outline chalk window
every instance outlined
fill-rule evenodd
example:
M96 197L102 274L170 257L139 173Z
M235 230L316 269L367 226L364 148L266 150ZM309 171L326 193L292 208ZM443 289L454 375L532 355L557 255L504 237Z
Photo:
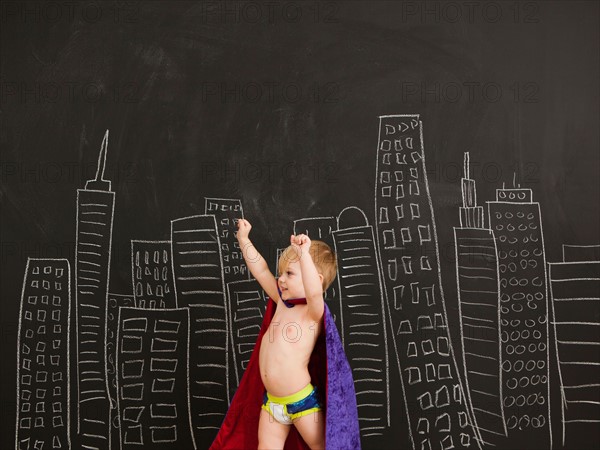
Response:
M404 320L400 322L400 323L398 331L398 334L407 334L412 333L412 327L409 320Z
M396 187L396 199L404 198L405 194L404 189L404 185L400 184L399 183Z
M419 316L417 320L417 326L419 330L426 329L433 329L433 327L430 316L424 315L423 316Z
M436 426L437 431L442 432L450 432L451 430L451 426L450 417L448 413L442 413L436 420L435 426Z
M435 285L433 285L429 287L424 287L422 288L424 297L427 299L427 306L431 306L435 304L435 297L434 293Z
M379 219L379 223L387 223L389 222L388 215L388 208L386 207L381 207L380 210Z
M417 347L415 342L409 342L408 345L407 352L407 356L410 357L414 357L418 356L418 352Z
M459 384L455 384L453 387L453 392L454 400L460 403L462 402L462 398Z
M405 227L401 229L401 233L403 245L404 244L412 241L410 233L410 229L406 227Z
M394 306L396 310L398 310L402 308L402 304L405 300L404 295L405 297L405 287L404 285L401 285L394 287ZM396 260L395 259L390 261L394 261L395 267L396 271L397 270Z
M438 337L437 340L437 345L438 353L443 356L449 356L449 348L448 339L445 337Z
M430 227L429 223L428 225L419 225L418 228L419 235L420 239L420 243L431 241Z
M435 328L446 328L446 326L443 317L441 313L436 313L435 316L434 320L435 324Z
M418 204L411 203L410 206L412 219L418 218L420 217L420 213L419 206Z
M435 367L432 363L428 363L427 365L426 363L426 378L428 382L430 382L435 381L436 377L435 372Z
M388 261L388 277L394 282L397 278L397 260L395 259L391 259L389 260Z
M383 234L384 240L384 249L395 248L396 246L395 231L396 230L393 229L389 230L385 230Z
M403 267L405 274L412 274L412 264L411 257L409 256L404 256L403 255L402 260Z
M429 432L429 420L426 418L419 418L417 429L418 433L420 434L427 435ZM431 447L423 446L423 448L429 448Z
M413 195L419 195L420 191L419 190L418 180L411 180L410 183L410 194Z
M427 355L433 353L434 351L433 345L431 340L427 339L429 340L422 341L421 346L424 354Z
M397 220L399 220L403 218L404 216L404 211L403 206L405 205L399 204L401 205L396 205L395 208L397 216Z
M408 383L409 385L413 385L421 381L421 377L420 370L418 367L410 367L405 370L408 372Z
M438 376L440 380L449 379L453 378L451 376L450 366L449 364L439 364L438 367Z
M414 282L410 284L411 288L411 302L414 304L418 304L420 300L420 295L418 286L420 282Z
M421 262L421 269L424 270L432 270L431 267L429 260L430 259L426 256L422 256L420 260Z
M436 406L439 407L443 407L449 405L450 401L449 400L449 396L448 389L446 385L445 385L436 391Z
M432 407L433 407L431 395L429 392L426 392L417 398L420 404L422 410L426 410Z

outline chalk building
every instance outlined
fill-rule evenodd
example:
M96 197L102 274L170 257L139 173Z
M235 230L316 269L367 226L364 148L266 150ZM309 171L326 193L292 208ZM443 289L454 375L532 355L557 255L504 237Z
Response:
M128 295L108 293L108 299L107 321L106 334L106 375L108 382L108 392L110 401L111 413L111 448L118 449L120 445L120 423L117 406L117 377L116 356L119 307L135 307L134 295Z
M561 387L562 429L562 444L564 445L567 435L585 435L590 448L600 448L600 436L597 431L600 420L600 367L598 363L600 340L600 259L600 246L563 246L563 262L549 263L549 274L552 310L551 321L554 330Z
M465 152L465 167L462 182L462 193L463 205L460 209L460 227L454 228L457 283L461 338L462 342L465 389L473 411L474 422L483 446L490 445L497 445L506 434L506 428L502 400L502 356L500 350L500 307L497 250L493 231L483 227L483 207L477 206L475 181L469 178L469 155Z
M110 405L106 375L106 319L107 315L111 249L115 194L111 189L111 182L104 179L108 140L108 130L104 137L99 157L96 178L86 182L85 189L77 189L77 213L75 259L75 272L77 359L77 382L78 424L79 444L84 448L106 448L110 446Z
M499 261L501 338L503 379L502 390L504 412L509 442L517 442L524 448L551 447L551 437L549 422L550 405L549 407L548 329L546 266L540 209L539 203L532 201L531 189L497 189L496 201L488 202L490 228L495 234Z
M237 238L237 224L236 220L243 217L243 209L240 199L210 198L205 198L205 214L214 216L216 223L221 259L223 278L225 285L231 282L249 280L251 275L246 265ZM228 380L227 397L230 402L238 386L237 382L238 378L233 374L236 364L233 358L235 351L231 346L231 342L228 342L229 347L227 353L227 363ZM230 300L226 297L226 304L229 307ZM227 333L232 336L233 330L229 329ZM231 320L226 322L230 324Z
M176 304L171 257L171 241L149 241L131 240L132 251L132 279L136 305L142 308L174 308Z
M304 234L308 235L310 239L320 240L324 242L333 249L334 247L332 234L337 228L336 219L333 217L314 217L310 218L305 218L294 221L294 227L293 232L295 235L300 234ZM324 298L331 312L341 337L343 338L339 319L340 311L340 302L338 290L338 284L334 282L329 287L325 293Z
M15 449L70 448L70 404L69 400L70 378L70 265L67 259L48 259L28 258L23 284L17 340L17 407Z
M441 284L434 216L425 169L422 125L418 115L380 116L375 195L376 228L379 263L383 273L384 293L391 316L393 342L398 360L397 365L400 372L411 441L414 448L449 448L463 446L479 447L465 398L451 344Z
M236 236L237 232L237 224L235 220L243 217L242 202L238 199L205 198L205 214L214 216L216 221L222 257L224 279L227 284L232 281L245 280L249 279L250 274L247 268Z
M173 266L177 306L180 307L212 305L219 305L222 309L219 316L224 318L225 294L224 290L222 258L215 217L211 215L198 215L171 220L171 235Z
M362 210L354 207L344 208L338 216L338 225L332 235L335 250L338 260L338 275L335 283L339 288L339 295L341 303L340 326L343 331L345 352L353 372L362 443L366 447L378 448L386 446L383 440L384 431L390 424L390 414L389 393L390 389L388 343L387 312L385 306L377 260L377 254L373 229Z
M233 357L235 362L235 366L234 371L230 371L236 378L236 384L238 384L246 368L255 345L259 334L266 306L266 294L255 279L227 283L229 303L229 313L228 311L229 324L228 329L232 330L232 334L228 337L231 343L231 347L235 350Z
M190 396L192 429L199 447L215 436L218 428L215 422L226 409L230 399L228 381L232 378L233 362L228 373L228 360L233 360L227 347L227 313L221 247L215 215L199 215L173 220L171 232L173 252L173 265L178 307L189 306L191 327L190 338Z
M188 371L189 313L188 308L174 309L146 309L121 307L119 311L119 324L117 336L117 377L118 407L121 426L120 431L121 448L146 449L190 449L195 448L190 426Z

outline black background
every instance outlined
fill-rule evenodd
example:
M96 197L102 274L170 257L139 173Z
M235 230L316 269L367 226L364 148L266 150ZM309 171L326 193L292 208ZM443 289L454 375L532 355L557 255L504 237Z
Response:
M561 244L597 244L599 240L599 68L598 3L593 1L495 2L431 2L425 3L380 1L255 3L253 8L229 1L233 14L224 14L215 2L3 2L1 22L2 268L1 293L2 385L2 449L14 446L16 336L21 288L27 257L64 257L74 261L76 190L92 177L104 131L110 129L106 176L116 194L110 292L130 293L130 239L169 239L170 219L204 213L204 197L239 198L253 229L250 236L274 269L276 248L286 246L294 219L337 215L347 205L363 209L373 225L376 150L379 114L419 114L423 123L427 170L437 227L446 302L455 349L458 342L452 228L457 225L463 152L470 151L479 204L495 198L495 189L512 184L514 172L521 186L533 189L534 200L541 204L547 261L561 260ZM390 428L390 449L408 441L404 424ZM572 436L566 448L585 448L586 436ZM401 405L392 406L392 424L403 422ZM559 403L553 398L553 417L559 412Z

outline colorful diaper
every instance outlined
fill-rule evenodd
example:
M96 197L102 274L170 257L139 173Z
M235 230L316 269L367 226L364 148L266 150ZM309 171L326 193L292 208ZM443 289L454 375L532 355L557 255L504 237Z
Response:
M284 397L276 397L265 391L261 408L265 410L280 423L286 425L291 425L296 418L310 414L314 412L322 410L322 406L316 386L315 388L310 382L306 387L294 394Z

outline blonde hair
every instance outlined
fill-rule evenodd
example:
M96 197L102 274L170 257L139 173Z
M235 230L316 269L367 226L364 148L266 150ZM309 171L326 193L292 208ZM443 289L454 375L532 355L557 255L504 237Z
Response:
M325 242L318 240L312 240L309 252L317 270L323 277L322 285L324 292L332 284L337 274L337 257L330 247ZM280 255L278 266L279 276L286 270L290 262L298 261L299 257L293 247L290 245Z

